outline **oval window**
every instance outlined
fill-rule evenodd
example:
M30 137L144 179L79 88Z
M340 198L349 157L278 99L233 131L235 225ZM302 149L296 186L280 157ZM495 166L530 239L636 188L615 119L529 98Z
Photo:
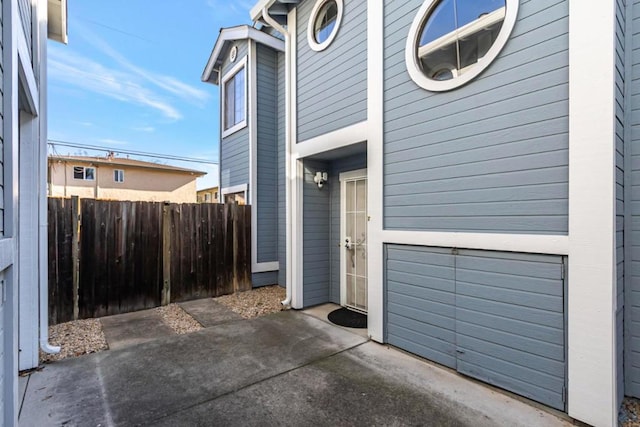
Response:
M444 91L453 89L466 83L481 73L497 56L506 43L515 24L518 7L518 0L427 0L421 8L412 25L405 52L408 71L413 80L423 88L434 91Z
M315 5L312 11L308 26L307 36L310 47L316 51L320 51L326 48L334 39L338 31L342 17L343 8L343 4L342 0L319 0Z

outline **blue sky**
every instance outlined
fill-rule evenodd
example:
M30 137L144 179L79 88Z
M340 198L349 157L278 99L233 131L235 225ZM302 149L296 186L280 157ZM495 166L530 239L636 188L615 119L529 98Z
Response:
M220 28L251 22L248 17L253 1L193 0L181 2L162 0L151 2L147 0L113 0L106 2L71 0L69 4L69 42L67 46L49 41L49 139L129 150L171 154L217 161L219 126L218 87L200 82L200 78ZM217 185L217 167L203 164L162 161L160 162L209 172L206 177L199 179L198 188ZM57 146L57 154L84 154L82 150ZM86 150L87 155L105 154Z

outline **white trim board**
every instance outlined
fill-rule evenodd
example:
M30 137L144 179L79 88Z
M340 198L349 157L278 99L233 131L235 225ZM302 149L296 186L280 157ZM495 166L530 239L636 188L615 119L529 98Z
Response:
M224 200L224 195L229 194L235 193L244 192L245 198L245 202L247 199L248 185L246 184L241 184L239 185L221 188L219 194L221 195L221 199Z
M369 126L368 121L363 121L353 125L342 128L296 144L292 148L292 153L299 158L303 158L360 143L367 141Z
M508 234L472 233L444 232L414 231L405 231L383 230L381 234L383 244L394 244L439 247L472 249L496 251L564 255L569 255L569 236Z
M221 99L221 116L222 120L220 125L222 130L222 138L225 138L238 131L248 126L248 113L250 110L248 105L249 75L249 71L247 66L248 60L247 55L238 61L238 63L222 76L220 87ZM244 92L244 119L230 128L225 130L224 128L226 121L226 82L235 76L243 67L245 71ZM251 46L251 41L248 45Z
M617 374L616 351L616 229L615 225L616 217L615 101L616 25L615 2L597 2L569 1L569 8L569 142L569 219L568 344L568 412L570 416L592 425L605 426L617 426ZM584 71L587 67L590 71L587 76Z
M220 70L215 69L216 64L226 42L230 41L250 39L260 43L281 52L285 51L285 44L282 40L247 25L235 26L237 27L226 28L221 30L201 78L203 82L209 82L217 85L219 81Z

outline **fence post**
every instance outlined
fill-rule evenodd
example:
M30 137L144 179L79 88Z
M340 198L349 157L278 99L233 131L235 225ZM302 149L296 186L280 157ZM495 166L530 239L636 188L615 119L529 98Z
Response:
M80 278L79 274L80 266L80 262L79 258L80 254L80 234L81 220L80 201L78 196L72 196L71 199L72 223L72 269L73 291L73 320L78 320L79 316L79 294Z
M234 293L239 293L239 274L238 270L239 258L239 248L238 241L239 237L238 222L238 213L239 209L238 204L232 202L231 207L232 228L233 256L233 265L232 269L233 283L233 287Z
M161 296L161 305L169 305L171 298L171 240L171 233L169 209L170 205L169 202L165 202L162 209L162 244L163 280L163 284Z

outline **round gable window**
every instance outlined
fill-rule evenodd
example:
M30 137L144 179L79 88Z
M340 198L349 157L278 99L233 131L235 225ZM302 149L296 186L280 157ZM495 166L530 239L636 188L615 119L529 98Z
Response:
M433 91L447 91L466 84L481 73L498 55L506 43L515 25L518 9L518 0L426 0L420 9L411 27L405 50L405 57L408 71L412 79L422 88Z
M318 0L314 6L308 24L307 35L309 46L315 51L321 51L328 47L336 36L342 19L343 9L343 0Z

